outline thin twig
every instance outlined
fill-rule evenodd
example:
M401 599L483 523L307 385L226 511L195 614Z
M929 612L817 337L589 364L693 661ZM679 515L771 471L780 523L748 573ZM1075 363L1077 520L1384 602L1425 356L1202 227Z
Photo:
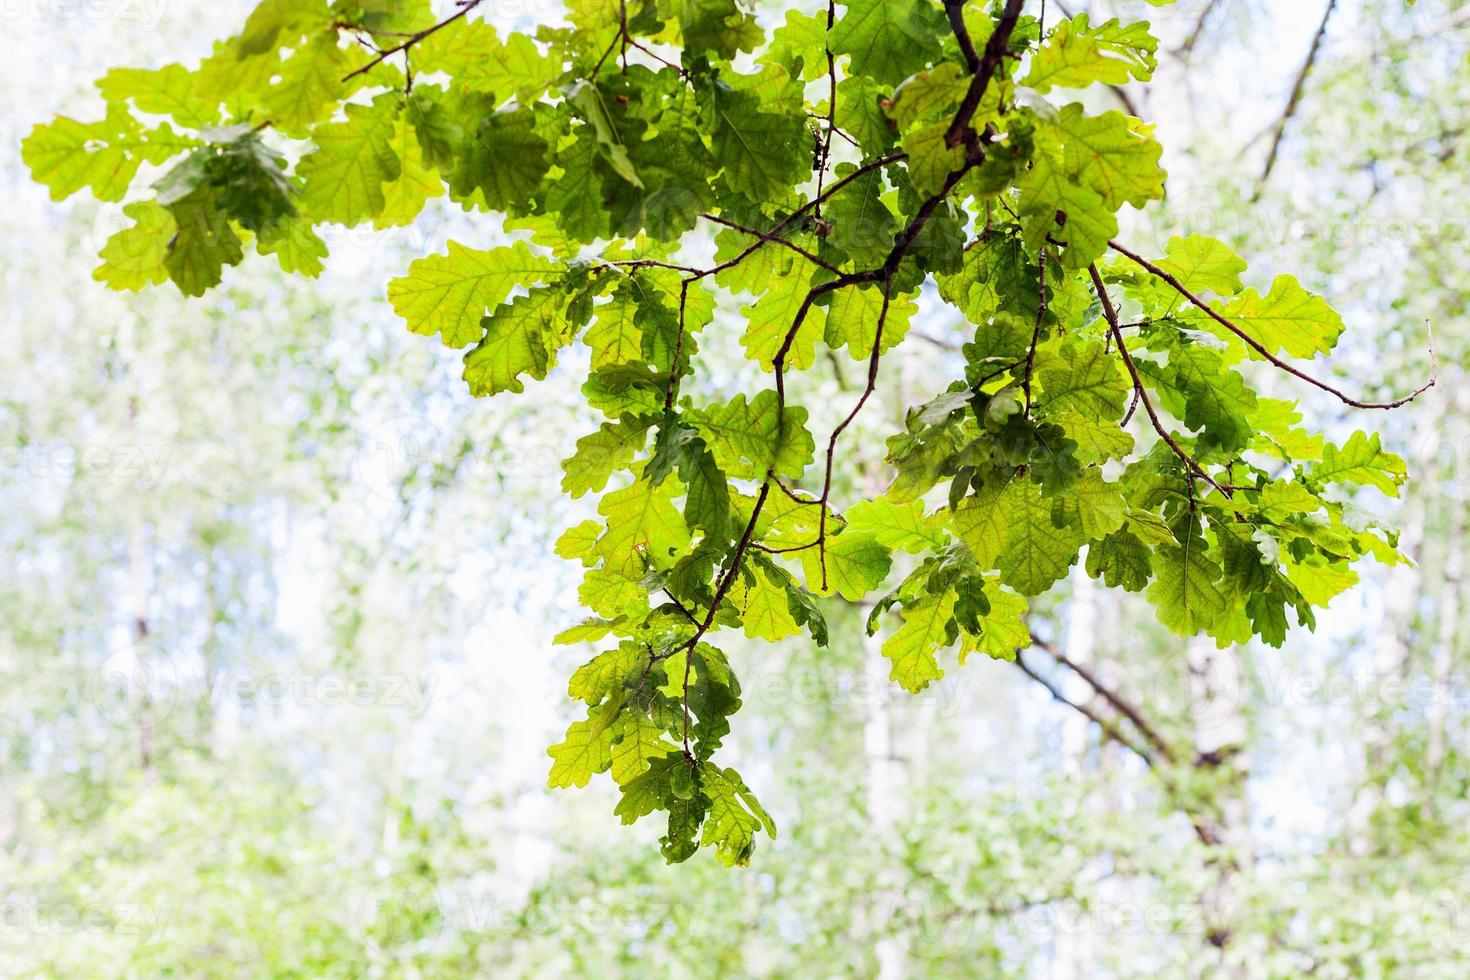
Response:
M673 69L683 78L690 78L689 74L682 66L670 61L640 42L635 38L629 36L626 43L652 58L665 66Z
M965 59L968 70L972 75L978 72L981 66L981 59L965 24L963 13L965 5L964 0L945 0L944 5L949 24Z
M1146 740L1158 750L1160 757L1169 762L1173 762L1173 754L1167 742L1143 716L1139 708L1120 694L1105 684L1086 666L1073 660L1053 644L1040 640L1033 635L1032 643L1052 656L1059 663L1076 673L1105 700L1132 722Z
M735 266L770 241L776 241L781 232L790 227L804 215L839 191L849 183L870 172L900 161L907 159L907 154L899 152L869 161L830 185L819 195L796 209L770 229L762 238L734 257L701 272L699 278L708 277Z
M1202 35L1210 16L1219 4L1219 0L1207 0L1196 21L1191 32L1178 50L1177 55L1182 58L1188 58Z
M1098 726L1106 736L1139 757L1151 768L1155 768L1155 761L1151 755L1131 740L1114 724L1087 706L1079 703L1068 698L1059 687L1038 673L1027 664L1022 653L1017 651L1013 663L1025 674L1044 688L1055 701L1077 712Z
M815 506L820 502L815 497L802 497L795 490L788 486L778 478L773 478L773 484L786 496L794 502L800 505L807 506Z
M1307 56L1296 77L1284 110L1274 126L1272 142L1257 187L1255 198L1259 198L1274 169L1287 125L1296 112L1304 92L1307 79L1318 57L1332 15L1338 0L1328 0Z
M809 288L779 349L773 358L778 408L778 445L785 437L785 360L814 302L821 296L839 289L880 281L885 282L883 307L870 361L868 388L848 418L841 423L830 439L817 545L820 549L824 591L826 587L825 517L831 482L832 452L838 437L862 409L876 383L883 320L887 314L892 281L902 261L935 212L966 174L984 159L977 136L961 166L949 174L939 190L923 202L909 223L897 236L881 266L861 272L849 273ZM994 29L978 68L982 82L977 89L974 78L966 95L966 104L973 98L975 106L983 96L986 85L1000 63L1003 53L1018 21L1023 0L1011 0ZM962 105L953 121L967 125L974 109Z
M696 273L702 271L693 267L651 258L641 258L628 260L601 260L600 265L622 268L659 268L668 269L685 273Z
M1095 711L1066 697L1059 687L1039 674L1025 662L1022 651L1018 650L1014 662L1021 671L1044 688L1055 701L1071 709L1099 726L1105 736L1135 754L1158 779L1171 801L1189 820L1198 840L1207 846L1215 846L1221 843L1223 836L1216 822L1199 808L1196 795L1188 793L1171 774L1172 767L1160 764L1154 757L1131 740L1115 725Z
M882 304L875 329L874 338L868 363L865 388L854 406L848 414L832 431L827 445L823 488L820 502L818 539L822 592L828 589L826 551L825 546L827 517L833 478L833 466L837 442L842 434L858 416L876 389L880 366L884 329L890 306L892 286L892 275L884 281Z
M909 224L896 238L893 247L880 268L843 275L809 289L773 362L778 400L777 445L785 439L785 358L813 303L822 295L843 287L891 278L932 215L967 172L983 159L977 136L975 147L960 168L949 175L940 191L923 203ZM731 557L717 582L705 615L693 636L675 649L693 651L711 626L739 571L773 484L780 485L773 469L767 469L750 516ZM998 68L1020 15L1024 0L1009 0L1005 10L995 24L980 70L985 75L978 85L973 80L954 122L966 128L994 70ZM830 186L820 196L804 204L766 234L775 236L841 187L862 174L906 157L901 153L866 163ZM728 268L767 243L768 238L761 238L737 258L691 275L691 282ZM687 660L683 693L685 749L688 756L688 665Z
M816 188L818 201L820 202L825 175L829 163L833 134L836 128L835 117L835 106L837 94L837 79L834 56L830 43L830 36L835 23L835 0L828 0L824 44L829 89L825 132L818 145L816 164L817 176ZM815 213L816 217L820 218L820 203L817 203Z
M682 357L686 328L686 315L688 290L694 280L686 278L681 281L678 316L678 328L675 345L665 397L664 410L666 414L672 411L680 374L680 362Z
M911 327L906 334L910 336L946 351L958 352L963 349L962 345L953 341L946 339L916 328Z
M1008 51L1009 42L1024 5L1024 0L1008 0L972 74L971 80L961 104L946 133L946 144L951 147L967 144L972 158L979 152L978 137L969 126L994 74L1000 67Z
M472 10L481 4L484 0L462 0L460 9L445 19L429 27L410 35L398 45L382 51L370 61L343 77L342 81L345 82L368 71L392 55L404 51L465 16Z
M1046 246L1044 242L1040 249L1038 258L1039 288L1039 306L1026 359L1023 383L1026 415L1029 419L1032 403L1032 376L1036 352L1048 306L1046 279Z
M1184 462L1188 471L1199 476L1225 496L1230 496L1229 492L1206 473L1197 461L1184 450L1163 424L1146 390L1136 366L1125 345L1118 321L1118 316L1095 264L1089 265L1089 271L1104 312L1105 317L1133 385L1136 394L1142 403L1155 431L1175 454Z
M1124 86L1116 84L1110 84L1106 86L1119 101L1128 115L1140 118L1141 114L1131 95Z
M672 603L684 617L697 626L698 621L690 610L670 591L666 588L664 593Z
M1429 380L1408 395L1389 402L1368 402L1353 398L1337 388L1310 375L1273 354L1250 334L1217 311L1185 286L1174 276L1116 241L1110 241L1110 247L1162 280L1191 303L1244 342L1259 355L1280 369L1332 395L1350 407L1374 410L1392 410L1412 402L1438 383L1439 362L1433 339L1432 328L1428 327L1428 347L1431 359L1431 375Z
M795 243L776 235L747 227L724 217L709 213L704 213L700 216L705 219L766 242L782 245L816 265L836 275L841 275L841 270Z

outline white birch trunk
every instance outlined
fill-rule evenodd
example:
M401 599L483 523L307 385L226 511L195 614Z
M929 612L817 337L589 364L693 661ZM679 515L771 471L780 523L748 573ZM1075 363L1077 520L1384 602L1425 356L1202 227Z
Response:
M1240 658L1233 649L1220 650L1209 636L1197 636L1187 643L1187 659L1190 673L1196 765L1211 774L1212 792L1202 816L1216 849L1209 861L1212 880L1201 896L1206 942L1216 952L1218 964L1225 965L1225 951L1231 939L1238 899L1235 885L1240 874L1251 867L1251 847L1247 794L1249 759L1246 750L1249 729L1244 710L1245 679Z
M1069 606L1064 651L1069 660L1085 668L1094 668L1097 655L1098 616L1099 606L1096 584L1079 565L1072 573L1073 598ZM1052 976L1060 980L1086 980L1096 974L1096 939L1088 916L1079 914L1058 920L1055 934ZM1092 746L1091 722L1079 712L1068 711L1063 722L1062 739L1062 771L1070 778L1081 779L1087 773ZM1069 670L1063 684L1064 694L1077 705L1096 700L1094 690L1080 677ZM1087 877L1092 878L1104 856L1098 854L1088 864Z
M1437 627L1432 660L1432 697L1429 709L1429 728L1426 759L1431 784L1443 762L1446 752L1447 701L1450 697L1450 685L1455 663L1455 648L1465 614L1461 596L1465 574L1465 555L1463 545L1466 527L1464 508L1456 508L1455 517L1448 531L1447 552L1440 589Z
M149 565L145 530L140 520L133 525L128 543L129 576L132 598L135 675L140 678L142 700L138 718L138 732L140 761L145 772L152 775L156 752L156 723L150 692L153 666L149 662Z
M907 774L900 749L893 702L886 695L890 688L888 662L881 652L882 636L863 637L865 688L869 695L865 708L864 727L864 744L868 816L877 839L889 837L903 816ZM879 940L875 948L879 980L900 980L909 974L907 953L902 942L896 937L889 936ZM881 914L899 907L901 896L897 894L879 894L875 905Z

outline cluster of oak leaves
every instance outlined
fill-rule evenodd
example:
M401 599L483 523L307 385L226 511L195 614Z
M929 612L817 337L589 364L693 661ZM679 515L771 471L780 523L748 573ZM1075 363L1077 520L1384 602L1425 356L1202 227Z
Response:
M1048 102L1052 91L1150 78L1157 45L1146 24L1091 23L1085 14L1048 25L973 2L950 10L925 0L853 0L766 27L733 0L570 0L566 25L502 38L465 3L442 27L423 0L267 0L198 67L114 68L98 82L106 112L93 123L60 117L33 130L23 157L57 200L86 188L132 220L103 246L96 278L119 290L171 281L191 297L206 293L251 244L292 273L316 276L327 251L316 225L406 225L435 197L499 217L515 243L486 250L453 242L388 284L388 298L411 330L466 350L464 377L474 395L519 392L578 340L591 352L584 397L608 419L564 463L567 494L602 493L597 515L562 534L557 552L586 566L579 598L594 615L558 641L607 645L569 683L587 713L552 750L551 785L579 785L610 769L624 822L663 810L670 862L711 844L725 863L747 863L757 832L776 828L738 774L711 761L741 700L736 674L710 639L725 628L772 641L804 631L825 644L822 595L858 601L891 581L869 623L898 608L901 622L884 644L894 681L915 692L942 676L941 656L1009 656L1029 642L1026 599L1047 592L1084 555L1088 575L1146 596L1167 628L1234 644L1257 634L1271 644L1356 580L1350 565L1365 554L1395 563L1394 538L1328 488L1358 483L1396 494L1404 465L1360 432L1338 447L1301 428L1293 403L1257 395L1236 368L1259 354L1160 277L1109 249L1118 210L1163 197L1160 148L1139 119ZM973 326L962 377L915 409L888 445L891 487L840 512L830 501L832 434L809 432L807 410L786 398L786 374L812 367L824 346L873 367L904 340L920 291L934 289ZM1343 323L1325 302L1282 275L1264 293L1243 287L1244 262L1218 240L1176 237L1156 264L1277 355L1309 359L1334 347ZM715 403L682 391L717 304L739 308L745 353L769 372L771 387ZM988 72L962 142L948 132L980 69ZM687 265L688 252L713 232L714 261ZM823 289L846 275L877 268L883 274Z

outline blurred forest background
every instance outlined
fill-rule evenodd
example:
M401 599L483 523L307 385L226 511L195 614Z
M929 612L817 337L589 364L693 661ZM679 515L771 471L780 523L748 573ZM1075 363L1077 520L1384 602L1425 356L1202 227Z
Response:
M1288 268L1331 298L1352 325L1332 365L1367 392L1405 392L1428 372L1424 322L1433 322L1443 367L1441 386L1406 410L1363 418L1263 373L1260 380L1331 431L1378 426L1414 477L1403 500L1365 491L1360 506L1392 517L1417 568L1376 567L1283 650L1177 642L1133 601L1078 576L1032 619L1040 645L1014 663L973 662L916 699L893 686L855 607L835 613L830 651L798 641L730 649L746 688L736 763L782 827L746 870L727 871L706 856L666 868L647 825L618 826L611 785L568 794L545 790L546 749L567 722L561 680L589 651L551 646L553 633L578 618L575 571L552 554L554 536L586 507L554 492L571 434L589 427L570 365L521 400L471 401L457 381L458 359L404 330L382 298L385 279L453 236L488 247L500 234L444 206L405 230L341 232L318 284L287 283L271 263L247 262L206 302L167 290L119 296L89 277L114 218L87 199L54 205L20 166L18 143L37 120L99 109L90 81L111 65L193 61L244 19L249 0L6 0L0 167L7 203L0 273L0 977L945 976L994 977L1470 977L1470 605L1463 597L1470 502L1467 146L1470 135L1470 5L1453 0L1185 0L1158 10L1140 1L1051 3L1050 10L1152 18L1164 43L1156 82L1109 94L1158 124L1171 177L1167 205L1132 220L1134 241L1201 232L1234 245L1262 281ZM858 438L883 439L912 398L955 372L962 325L933 307L912 332ZM518 0L485 8L501 26L530 29L561 16L557 0ZM702 355L735 390L749 365L717 320Z

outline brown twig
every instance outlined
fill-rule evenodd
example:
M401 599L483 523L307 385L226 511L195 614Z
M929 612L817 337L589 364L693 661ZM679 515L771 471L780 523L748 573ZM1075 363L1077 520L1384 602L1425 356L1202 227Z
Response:
M1035 356L1048 304L1046 280L1046 246L1044 242L1040 249L1038 258L1039 288L1039 307L1026 359L1023 380L1026 416L1030 416L1032 401L1032 378Z
M785 359L811 307L821 295L849 286L890 279L930 218L966 173L983 159L977 136L964 164L948 176L941 190L924 202L908 225L900 232L881 267L847 274L809 288L773 361L778 402L777 445L785 439ZM693 635L674 650L692 651L712 626L719 609L738 575L746 552L751 548L753 533L773 485L780 482L770 468L761 483L751 515L730 558L717 583L705 615ZM980 67L983 78L972 82L955 120L961 130L966 129L991 77L999 66L1020 15L1024 0L1010 0L995 26ZM740 262L848 182L872 170L904 158L905 154L894 154L860 166L788 216L734 259L690 274L689 281L694 282ZM683 698L685 747L688 754L688 696L689 666L686 660ZM681 311L680 337L685 329ZM824 538L814 543L823 548Z
M1185 464L1189 472L1200 477L1225 496L1230 496L1229 492L1213 479L1192 456L1187 453L1163 424L1145 388L1141 377L1125 345L1118 320L1118 316L1095 264L1089 265L1089 271L1104 312L1105 318L1131 380L1136 394L1142 403L1154 429L1168 446Z
M841 275L841 270L814 254L791 241L774 234L760 231L743 225L721 216L705 212L701 217L707 220L766 242L782 245L814 264L836 275Z
M1272 141L1258 184L1255 199L1259 198L1274 169L1287 125L1296 112L1304 92L1307 79L1317 59L1333 13L1336 7L1337 0L1328 0L1308 53L1296 77L1287 102L1281 115L1274 125Z
M827 566L825 546L827 517L833 478L833 467L836 445L843 432L852 424L876 389L880 363L884 329L891 302L892 280L891 274L884 282L882 304L876 325L874 338L868 363L865 387L853 408L834 429L829 437L826 454L823 488L820 501L818 538L822 591L827 591Z
M1155 768L1155 761L1152 755L1128 738L1126 734L1110 721L1094 710L1067 697L1058 686L1038 673L1027 664L1021 651L1017 651L1013 663L1026 675L1045 689L1055 701L1080 714L1098 726L1106 736L1139 757L1151 768Z
M829 164L833 134L836 128L835 117L835 105L837 94L837 79L834 56L830 44L830 36L835 23L835 0L828 0L824 41L824 48L829 86L825 133L818 145L816 164L817 174L817 182L816 187L818 202L820 201L826 171ZM820 219L820 203L816 205L815 215Z
M981 68L981 58L974 45L964 21L964 0L944 0L944 5L949 24L965 59L968 70L973 76Z
M1048 653L1059 663L1080 676L1087 684L1133 724L1149 743L1153 745L1162 759L1171 763L1174 758L1168 743L1144 717L1137 706L1101 681L1093 671L1070 658L1053 644L1040 640L1033 635L1032 644Z
M1217 846L1224 838L1216 822L1209 814L1202 812L1193 795L1186 792L1171 774L1171 766L1159 764L1161 760L1155 757L1129 738L1116 725L1096 711L1067 697L1058 686L1038 673L1025 662L1023 652L1018 650L1014 662L1019 669L1049 693L1056 702L1076 712L1098 726L1105 736L1135 754L1158 779L1171 801L1188 818L1198 840L1207 846Z
M627 36L627 44L665 66L674 70L682 77L688 79L690 74L681 66L670 61L640 42L635 38Z
M970 148L972 157L978 150L978 137L969 126L979 106L993 76L1000 66L1008 50L1009 42L1024 5L1024 0L1007 0L1006 5L986 44L984 51L972 72L971 80L961 104L946 133L946 144L952 148L964 144Z
M345 82L368 71L392 55L406 50L442 29L464 17L472 10L481 4L484 0L461 0L460 9L453 14L429 27L410 35L399 44L391 48L382 50L376 57L343 77L342 81Z
M785 360L815 301L822 296L839 289L880 281L890 284L904 258L935 212L969 171L984 159L980 138L972 133L973 141L967 141L968 148L964 162L947 176L941 188L922 203L912 219L895 238L893 245L880 266L860 272L849 273L810 288L797 311L779 349L773 358L778 408L778 446L785 438ZM983 96L989 81L1000 64L1020 15L1025 0L1008 0L1007 6L995 26L963 102L954 119L951 132L957 124L962 131L968 131L968 123ZM824 519L816 543L820 550L825 589L825 523ZM854 419L868 398L866 393L852 414ZM823 519L826 512L825 500L830 488L830 478L824 490ZM885 300L882 316L886 317L889 289L885 287ZM870 378L876 381L876 363L870 363ZM835 444L835 438L851 419L839 428L829 445ZM875 362L879 344L875 341L874 356Z
M1192 52L1202 35L1210 16L1218 6L1219 0L1208 0L1201 11L1190 33L1178 50L1178 55L1182 58L1187 58Z
M688 290L694 281L691 277L681 280L678 316L678 328L669 377L666 388L664 406L665 414L672 410L680 373L680 366L685 338L687 301Z
M1429 328L1428 347L1431 358L1431 375L1429 380L1408 395L1389 402L1369 402L1353 398L1339 389L1308 374L1273 354L1251 335L1217 311L1185 286L1174 276L1116 241L1110 241L1110 247L1162 280L1192 304L1240 339L1259 355L1278 368L1332 395L1350 407L1374 410L1392 410L1408 404L1437 384L1439 368L1438 356L1433 341L1432 328Z

